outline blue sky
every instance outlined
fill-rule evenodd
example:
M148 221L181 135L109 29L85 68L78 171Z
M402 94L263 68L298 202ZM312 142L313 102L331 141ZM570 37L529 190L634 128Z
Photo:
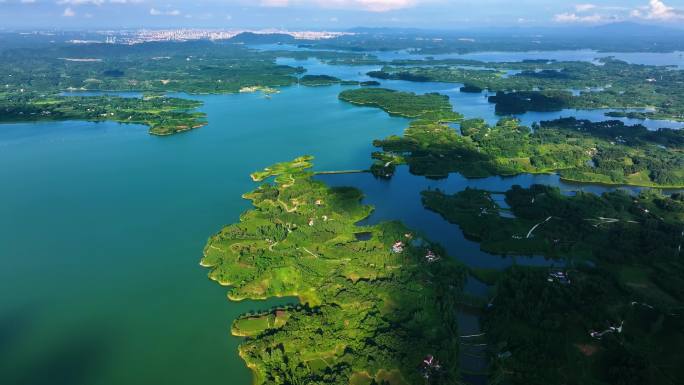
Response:
M561 1L557 0L483 0L475 1L453 0L198 0L191 1L170 0L0 0L0 25L7 28L36 27L52 28L163 27L186 27L324 29L335 30L358 26L389 27L406 27L452 29L479 26L537 26L601 24L616 21L629 21L676 26L684 25L684 0Z

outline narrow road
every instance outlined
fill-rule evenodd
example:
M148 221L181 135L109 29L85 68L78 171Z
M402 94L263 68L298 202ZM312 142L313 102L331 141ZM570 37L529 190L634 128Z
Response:
M533 226L528 233L526 237L528 239L530 238L532 234L538 227L544 223L548 222L551 218L552 220L552 216L549 216L547 219Z

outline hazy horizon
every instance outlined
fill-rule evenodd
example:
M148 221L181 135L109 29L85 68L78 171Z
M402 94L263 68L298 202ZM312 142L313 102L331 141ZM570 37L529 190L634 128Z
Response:
M150 28L221 28L343 30L356 27L411 28L442 30L456 30L468 28L523 28L593 26L618 22L631 22L657 26L680 27L684 19L684 0L638 0L578 2L573 1L549 2L537 0L524 0L511 7L509 2L501 0L472 1L420 0L294 0L229 1L201 0L195 2L148 0L0 0L0 23L6 29L95 29L118 28L127 29Z

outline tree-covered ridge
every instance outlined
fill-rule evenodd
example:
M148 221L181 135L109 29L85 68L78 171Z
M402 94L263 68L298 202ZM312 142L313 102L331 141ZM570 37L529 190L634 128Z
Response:
M159 135L168 135L204 126L206 122L204 112L191 112L202 105L200 101L160 96L146 96L142 98L132 98L113 96L78 97L74 96L62 97L46 97L32 93L6 94L0 98L0 122L45 121L79 120L96 121L113 121L123 123L143 124L149 127L150 134Z
M257 384L366 384L387 382L393 385L423 383L427 374L429 383L454 383L458 377L458 346L455 308L464 280L464 270L434 245L411 233L401 224L392 222L362 227L355 224L369 215L373 208L360 205L361 192L351 188L332 188L312 179L311 156L275 165L251 176L256 181L275 176L275 183L267 183L244 196L254 204L254 209L243 214L239 223L227 226L209 240L201 264L211 268L210 277L223 285L230 286L229 298L235 300L290 296L297 296L302 304L259 315L245 315L234 322L233 333L250 337L240 346L240 354L254 372ZM439 366L421 364L431 355L439 362Z
M415 118L402 136L393 136L373 142L384 151L372 154L376 161L371 170L376 176L389 177L397 164L408 164L412 173L437 178L444 177L453 172L458 172L467 177L480 177L526 173L560 172L561 177L575 181L662 187L684 187L684 154L682 150L682 136L679 131L666 129L649 133L643 126L626 126L621 121L593 122L571 118L545 122L531 130L514 119L502 119L494 126L490 126L480 119L460 121L460 134L445 122L459 121L462 116L451 111L448 97L436 94L419 95L376 88L348 90L341 93L339 98L356 104L377 107L396 115Z
M373 77L385 79L397 79L411 81L434 81L464 83L471 89L486 89L500 94L489 99L497 104L497 112L504 114L522 113L528 111L546 111L567 108L589 109L598 108L622 108L653 107L656 111L640 113L638 117L684 121L684 71L664 66L636 65L613 59L602 59L601 65L585 62L532 61L517 63L495 63L455 60L452 64L431 66L386 66L382 70L369 73ZM580 94L572 94L570 90L579 90ZM510 74L507 70L517 71Z
M484 314L484 327L492 350L493 382L505 384L677 384L684 378L684 370L676 364L684 358L679 348L684 341L684 319L680 316L684 306L684 264L681 259L684 224L684 200L681 195L663 196L652 192L634 196L618 191L597 195L580 192L573 196L562 195L558 188L534 185L527 189L516 186L504 193L509 209L495 203L490 192L469 188L451 196L437 191L423 191L423 204L460 227L468 237L479 241L485 251L502 254L534 254L563 259L568 267L556 270L517 267L501 273L481 272L482 278L495 285L491 303Z

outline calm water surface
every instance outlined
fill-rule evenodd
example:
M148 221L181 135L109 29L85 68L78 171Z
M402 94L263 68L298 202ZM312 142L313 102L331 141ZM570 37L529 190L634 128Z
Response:
M171 137L150 137L145 127L110 123L66 122L0 125L0 293L0 384L103 385L138 384L250 383L250 375L235 351L239 340L228 335L231 321L239 314L256 307L269 307L278 302L228 303L225 289L206 278L207 271L198 265L206 239L249 207L240 194L255 188L247 174L267 165L309 153L317 156L317 169L366 168L373 138L402 132L407 122L374 109L359 109L336 100L340 87L312 88L291 87L268 101L257 94L201 97L210 122L207 127Z
M192 96L203 101L210 125L187 133L161 138L148 135L145 127L112 123L59 122L0 125L0 293L0 384L98 385L223 383L249 385L251 376L235 352L239 339L229 336L230 322L238 315L254 308L268 308L284 301L228 303L225 289L206 279L207 270L197 265L206 239L249 207L240 194L255 188L247 174L268 165L304 154L316 155L317 170L362 169L370 165L371 140L402 132L409 122L372 108L353 107L336 98L344 86L308 88L291 86L269 100L258 94ZM437 182L412 175L402 166L392 181L380 181L365 173L319 177L332 185L353 185L365 191L365 201L378 207L368 223L398 218L442 244L459 259L472 266L504 267L514 263L541 265L556 263L540 257L503 258L481 252L477 244L464 239L458 228L421 207L418 192L429 187L455 192L469 186L501 191L514 184L544 183L558 185L567 192L582 188L601 193L604 187L563 185L554 174L468 180L457 175ZM384 86L417 92L443 92L450 95L457 111L494 122L493 108L482 95L460 94L454 84L389 81ZM310 59L302 64L312 72L363 80L370 67L331 67ZM476 319L463 318L464 330L478 330ZM478 293L487 289L471 281L468 289Z

